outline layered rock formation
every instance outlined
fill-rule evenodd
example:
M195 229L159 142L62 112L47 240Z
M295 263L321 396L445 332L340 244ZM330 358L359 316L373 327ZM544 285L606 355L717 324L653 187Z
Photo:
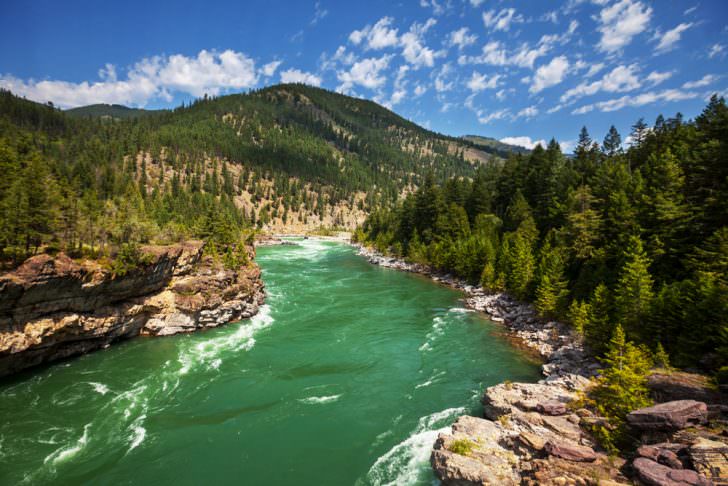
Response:
M102 348L117 340L141 335L168 335L216 326L255 315L264 297L260 271L253 263L235 270L226 269L203 254L203 243L198 240L179 245L142 247L146 262L122 276L116 276L96 262L87 261L77 262L63 254L57 256L39 255L31 258L14 271L0 276L0 377L29 367ZM248 249L251 263L255 252L252 247Z

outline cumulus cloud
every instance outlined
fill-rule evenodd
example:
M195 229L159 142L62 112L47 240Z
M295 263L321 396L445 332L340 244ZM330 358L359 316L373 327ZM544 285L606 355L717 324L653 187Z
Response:
M441 15L450 8L449 0L420 0L420 6L424 8L432 8L433 14L437 15Z
M386 77L383 73L387 68L392 57L391 55L386 55L380 58L368 58L354 63L349 70L337 72L337 77L341 83L337 88L338 91L345 92L350 92L354 85L358 85L370 89L375 89L381 87L386 81Z
M501 77L500 75L489 76L485 74L481 74L473 71L471 78L467 81L466 85L471 91L475 93L480 92L486 89L496 89L498 86L498 82Z
M636 95L626 95L622 97L582 106L572 111L572 114L583 114L588 113L596 109L603 112L610 112L619 110L626 107L637 107L662 101L671 102L695 98L700 96L699 93L684 91L676 89L667 89L660 91L651 91Z
M514 51L508 51L502 43L498 41L491 41L484 45L481 54L477 56L459 56L458 63L462 65L469 64L486 64L500 66L506 66L511 65L526 68L532 68L536 60L549 52L552 46L551 39L543 39L534 47L524 44Z
M583 82L573 88L568 90L561 96L560 101L564 103L572 99L577 99L581 97L593 95L600 91L615 92L623 92L633 90L640 87L640 83L637 74L638 66L634 64L627 66L618 66L598 80L590 83Z
M538 144L545 148L547 147L546 141L542 139L537 140L533 140L528 136L513 136L511 137L505 137L499 140L501 142L506 144L513 145L526 148L530 150L534 149Z
M482 113L482 112L478 114L478 122L482 124L488 124L492 121L506 118L510 113L508 109L503 109L487 114Z
M711 74L707 74L698 80L684 83L682 86L683 89L692 89L707 86L713 83L719 79L719 77L715 75Z
M725 48L723 45L717 43L713 45L712 45L708 53L708 57L712 59L713 58L717 56L719 56L723 57Z
M652 8L646 6L639 1L629 0L621 0L602 9L598 18L599 25L598 29L601 34L601 38L597 46L602 51L610 53L620 50L631 42L633 37L639 34L647 29L652 13Z
M76 83L57 80L23 80L10 76L0 76L0 86L22 96L41 102L51 101L59 106L66 108L97 103L115 103L138 106L145 106L150 100L159 98L171 101L173 92L180 92L199 97L205 94L216 95L233 90L253 87L258 83L260 71L256 69L255 62L243 53L227 50L221 52L201 50L195 58L182 55L158 56L143 59L129 69L125 79L120 79L114 66L107 64L100 72L101 81Z
M535 105L531 105L533 106L526 107L521 110L517 113L515 118L524 118L529 119L539 114L539 110Z
M665 81L674 75L674 71L670 71L664 72L653 71L644 79L648 82L653 86L655 86Z
M447 43L448 46L453 47L457 46L459 50L466 47L475 43L477 39L477 35L473 34L469 34L469 30L468 27L463 27L455 31L451 32L448 38Z
M281 72L280 78L282 83L301 83L314 86L320 86L322 82L322 78L314 74L302 71L298 69L290 69Z
M278 68L282 62L280 61L273 61L271 62L266 64L262 67L260 71L263 75L263 76L268 77L273 76Z
M452 66L448 63L444 63L435 76L434 84L436 92L441 93L452 90L454 86L454 81L450 80L450 75L452 74L453 70Z
M552 59L548 64L540 66L536 71L531 85L528 92L537 93L548 87L561 83L565 76L569 68L569 62L565 56L559 56Z
M372 26L368 25L361 30L355 30L349 35L349 39L353 44L358 45L364 42L365 49L377 50L398 45L399 43L398 29L392 27L394 20L392 17L384 17Z
M490 10L483 13L482 16L485 27L494 31L508 31L513 23L520 23L524 21L523 16L519 14L516 14L516 10L513 8L504 8L497 12L494 10Z
M423 38L427 31L436 24L436 19L429 18L424 24L416 22L412 24L409 31L401 36L400 40L402 47L402 55L408 63L416 69L424 66L429 67L434 66L435 58L445 54L440 52L436 52L424 44Z
M653 38L654 39L658 40L658 44L656 48L656 53L661 53L666 52L674 48L681 38L682 33L693 26L693 23L680 23L679 25L663 34L658 30Z

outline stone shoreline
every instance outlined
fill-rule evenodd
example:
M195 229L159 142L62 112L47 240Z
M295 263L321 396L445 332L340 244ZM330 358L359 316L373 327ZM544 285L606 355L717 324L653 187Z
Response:
M703 376L677 372L665 373L655 372L650 377L650 389L659 405L631 412L628 421L642 436L642 445L630 465L622 457L608 456L587 430L604 421L585 408L578 408L580 399L601 367L584 347L580 338L566 324L537 318L532 305L517 301L502 293L491 294L450 275L434 272L428 267L388 257L361 245L356 245L359 254L373 264L426 276L437 282L465 292L466 307L488 314L492 321L501 323L510 336L543 359L542 370L544 378L537 383L503 383L486 388L482 400L485 418L463 415L456 420L449 433L440 433L433 447L430 460L435 475L446 485L579 485L612 486L632 483L625 473L635 476L644 484L670 486L728 484L728 446L725 442L725 427L714 430L715 425L728 423L728 409L721 394L712 390ZM681 426L664 428L660 424L666 417ZM683 430L691 420L696 428Z

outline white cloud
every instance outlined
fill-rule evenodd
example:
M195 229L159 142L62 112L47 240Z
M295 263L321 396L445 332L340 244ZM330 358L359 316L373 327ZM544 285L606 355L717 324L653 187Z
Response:
M610 53L620 50L631 42L632 38L647 29L652 13L652 8L644 5L639 1L629 0L622 0L602 9L598 19L599 25L598 29L602 35L597 47L602 51Z
M419 85L416 85L414 90L413 93L415 97L418 97L424 94L427 90L428 89L424 86L417 84Z
M392 28L393 18L389 17L383 17L373 26L367 25L361 30L355 30L349 35L349 39L353 44L358 45L364 41L366 41L364 45L365 49L370 49L377 50L398 45L399 41L398 33L398 29Z
M282 61L273 61L271 62L266 64L262 67L260 71L265 77L269 77L274 75L277 69L280 65Z
M406 61L416 69L425 66L430 67L434 66L435 58L445 54L443 53L437 53L430 48L424 45L423 37L431 27L436 24L436 20L431 18L423 24L415 22L411 26L409 31L401 36L400 41L402 48L402 54Z
M432 8L433 14L437 15L441 15L447 10L451 7L449 0L420 0L420 6L424 8Z
M539 111L539 109L534 105L524 108L518 112L515 118L520 118L522 117L528 119L532 118L537 115L538 115Z
M182 55L158 56L143 59L129 69L125 79L120 79L113 65L107 64L99 73L102 80L93 82L84 81L77 83L55 80L36 81L32 79L26 81L10 76L0 76L0 87L8 89L19 95L41 102L51 101L57 105L66 108L97 103L116 103L144 107L150 100L159 98L171 101L171 93L176 91L199 97L205 94L215 95L232 90L254 87L260 78L254 61L243 53L227 50L221 52L201 50L195 58Z
M440 93L452 90L454 87L454 81L448 79L450 75L453 71L453 67L448 63L444 63L435 76L434 84L436 92Z
M486 89L496 89L498 86L498 82L501 77L500 75L489 76L485 74L481 74L473 71L471 78L467 81L466 86L473 92L478 92L482 91Z
M477 35L473 34L469 34L469 30L468 27L463 27L455 31L451 32L448 38L447 44L451 47L457 46L459 50L475 43L477 39Z
M531 93L537 93L548 87L558 84L563 80L569 68L569 62L565 56L559 56L552 59L548 64L540 66L536 71L529 91Z
M655 51L659 53L666 52L674 48L681 38L682 33L693 26L693 23L680 23L679 25L663 34L658 30L653 38L654 39L659 39L659 41Z
M549 38L543 39L533 48L526 44L521 45L517 50L509 52L499 41L491 41L483 46L481 55L477 56L459 56L458 63L462 65L469 64L486 64L500 66L505 66L512 65L525 68L532 68L535 61L549 52L551 48L553 39Z
M655 86L665 81L674 75L674 71L670 71L664 72L653 71L644 79L648 82L653 86Z
M478 7L486 0L470 0L470 4L474 7Z
M592 64L589 68L588 72L584 76L588 78L591 77L599 72L605 67L605 63L595 63L597 64Z
M684 83L682 86L683 89L692 89L707 86L713 83L719 79L717 75L707 74L699 80Z
M725 47L722 45L717 43L713 45L712 45L708 54L708 57L712 59L714 57L720 55L721 57L724 55L724 51Z
M515 8L506 8L497 12L494 10L490 10L481 14L486 28L496 31L508 31L512 23L519 23L524 21L523 16L519 14L517 16Z
M337 77L341 83L337 88L338 91L349 92L355 84L371 89L380 88L386 81L386 77L382 72L387 68L392 57L391 55L386 55L380 58L368 58L354 63L348 71L338 71Z
M289 69L282 72L280 78L282 83L301 83L314 86L320 86L322 82L322 78L314 74L306 72L296 69Z
M478 122L482 124L489 124L491 121L506 118L509 114L509 109L502 109L497 111L496 111L486 115L482 113L478 113Z
M546 141L542 139L538 140L533 140L528 136L515 136L511 137L506 137L499 140L501 142L506 144L518 146L526 148L530 150L534 149L537 145L541 145L544 148L548 147Z
M626 95L619 98L600 102L582 106L572 111L572 114L584 114L592 111L596 109L603 112L607 112L616 111L626 107L637 107L662 101L671 102L695 98L700 96L699 93L682 91L677 89L667 89L659 92L652 91L643 93L636 95Z
M317 24L317 23L328 15L328 10L322 7L318 0L315 4L315 9L314 16L310 23L311 27Z
M561 96L560 101L564 103L572 99L593 95L599 91L616 92L623 92L633 90L640 87L640 83L636 73L639 69L637 65L633 64L628 66L618 66L608 73L604 75L602 79L591 83L583 82L574 88L568 90Z

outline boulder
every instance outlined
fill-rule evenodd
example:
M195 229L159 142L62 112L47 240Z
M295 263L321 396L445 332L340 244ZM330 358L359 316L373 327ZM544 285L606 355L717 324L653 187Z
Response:
M692 444L688 450L688 454L693 465L696 470L712 480L717 484L728 484L728 446L722 442L703 438L699 438L696 442Z
M644 445L639 447L636 452L638 456L646 458L654 461L674 469L682 469L683 465L676 453L670 450L648 445Z
M705 422L707 417L707 406L705 403L692 400L677 400L658 404L653 406L633 411L627 416L628 423L633 427L639 430L651 432L654 431L669 431L678 430L693 425L697 425Z
M539 403L537 406L537 412L547 415L556 416L564 415L568 413L567 407L565 403L558 401L546 401L548 402Z
M713 483L704 476L692 470L682 469L672 469L645 457L638 457L633 463L634 469L639 479L648 486L709 486Z
M558 457L569 461L578 462L594 462L597 458L596 454L591 447L581 446L564 443L556 443L548 441L543 448L548 455Z

